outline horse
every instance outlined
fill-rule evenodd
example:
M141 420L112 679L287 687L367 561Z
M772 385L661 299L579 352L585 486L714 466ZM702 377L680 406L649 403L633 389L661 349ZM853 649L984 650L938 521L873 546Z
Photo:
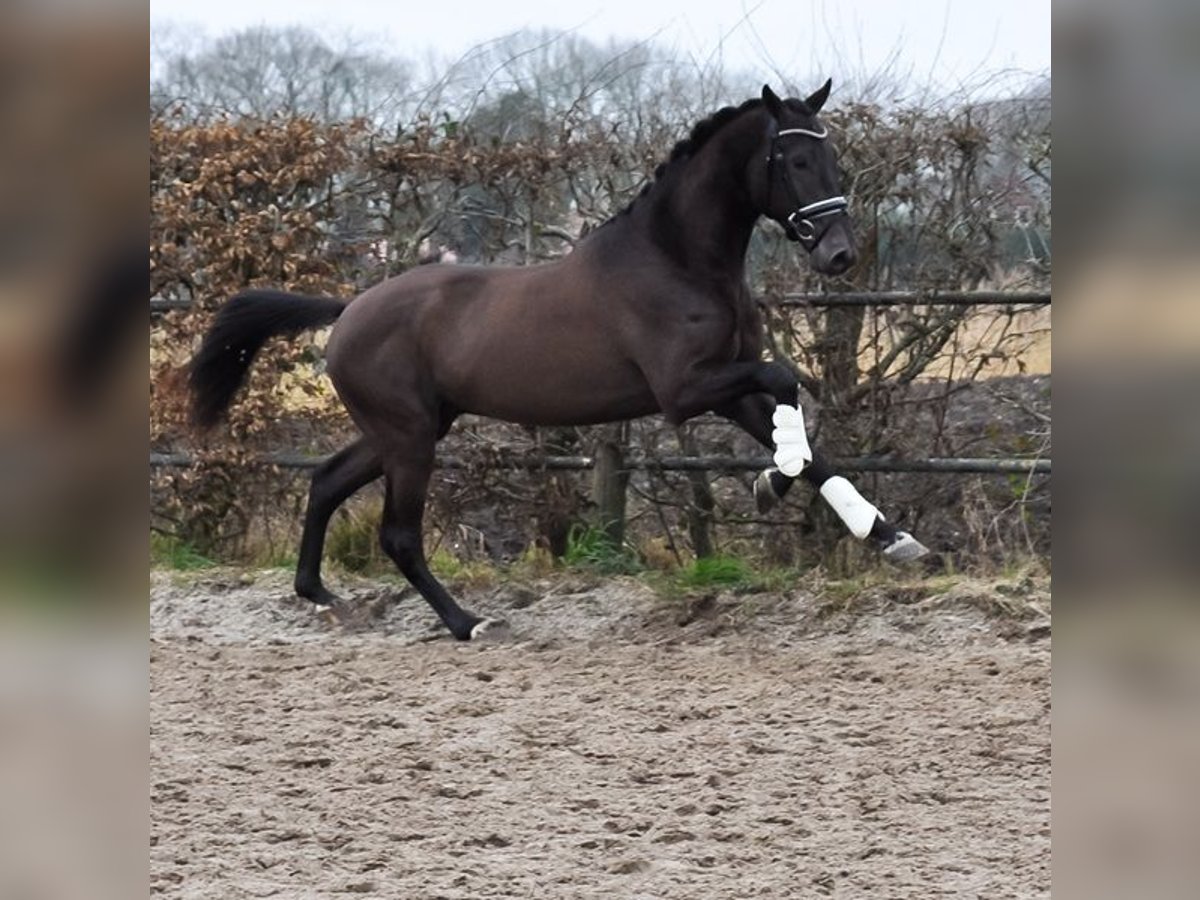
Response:
M831 80L807 98L782 99L765 85L760 96L719 110L692 127L634 201L554 262L525 266L422 265L381 282L350 301L260 289L242 291L221 307L189 367L193 420L200 430L212 427L228 407L267 338L335 324L326 347L326 370L361 436L314 470L307 504L294 586L298 595L324 607L339 601L322 583L320 568L327 524L337 507L363 486L383 476L386 493L379 536L382 548L457 640L472 640L496 624L462 608L429 570L423 549L422 520L437 444L460 414L470 413L533 426L590 425L661 414L674 425L711 411L735 423L773 452L774 466L757 476L753 491L761 509L775 505L799 476L811 483L857 539L873 541L889 559L908 562L929 552L913 535L897 529L808 443L797 378L785 364L763 361L763 325L746 278L745 259L751 234L760 216L776 221L822 274L840 275L856 263L855 241L829 132L817 117L830 94Z

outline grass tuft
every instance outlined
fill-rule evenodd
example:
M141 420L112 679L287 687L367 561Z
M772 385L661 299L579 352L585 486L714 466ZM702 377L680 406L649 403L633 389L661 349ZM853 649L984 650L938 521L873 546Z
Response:
M720 556L699 558L679 571L677 578L681 585L690 588L725 587L733 588L750 586L756 579L749 565L739 558Z
M150 538L150 556L152 566L178 571L191 571L213 567L218 564L186 542L175 536L152 532Z
M595 525L583 526L575 525L569 532L566 551L562 560L569 566L587 568L602 574L636 574L644 568L635 552L629 547L615 542L604 528Z

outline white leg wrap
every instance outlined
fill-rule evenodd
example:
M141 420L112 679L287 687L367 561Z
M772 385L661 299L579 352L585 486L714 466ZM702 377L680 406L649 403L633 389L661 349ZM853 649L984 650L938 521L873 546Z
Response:
M841 476L832 476L821 485L819 492L856 538L864 539L869 535L877 517L881 516L879 510L866 500L848 480Z
M794 407L783 404L778 404L773 414L773 423L775 427L772 434L772 439L775 444L774 462L782 473L791 477L798 476L803 469L814 458L809 444L802 410L798 405Z

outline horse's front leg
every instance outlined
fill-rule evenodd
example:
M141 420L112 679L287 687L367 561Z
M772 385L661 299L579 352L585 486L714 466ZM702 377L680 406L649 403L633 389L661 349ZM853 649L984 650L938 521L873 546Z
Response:
M794 374L780 363L744 360L727 364L686 371L672 380L668 391L659 393L659 401L668 421L677 424L708 411L715 411L737 421L764 445L773 449L776 464L784 475L794 478L813 460L799 398L799 385Z
M781 453L780 438L788 442L787 427L805 428L798 402L780 415L780 406L767 394L746 395L725 406L715 408L717 413L732 420L763 445L775 451L777 467L763 472L755 482L755 497L761 509L778 502L799 476L814 486L851 532L859 539L871 538L880 546L885 556L896 561L915 560L926 555L929 551L909 533L898 530L885 519L878 509L863 497L848 479L836 473L820 454L810 451L808 460L797 466L788 463L801 457L797 447L808 448L807 436L790 438L792 450ZM765 493L770 495L772 503L763 503Z
M696 416L734 404L750 395L767 394L779 405L793 407L798 405L799 387L794 375L784 366L774 362L740 361L721 365L695 368L679 373L671 373L655 391L661 409L668 421L676 425Z

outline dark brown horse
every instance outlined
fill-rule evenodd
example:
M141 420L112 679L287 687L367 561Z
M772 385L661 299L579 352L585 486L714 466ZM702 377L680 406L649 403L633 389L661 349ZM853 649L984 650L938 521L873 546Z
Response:
M383 548L458 639L477 635L483 620L459 606L428 570L422 544L423 511L437 443L460 414L468 412L531 425L595 424L661 413L674 424L712 410L736 423L775 453L776 468L762 474L754 486L761 506L777 501L798 475L812 482L857 537L871 538L893 559L912 559L926 552L919 542L895 527L808 447L795 376L780 363L762 361L762 326L745 279L745 254L758 217L773 218L808 252L817 271L838 275L855 263L856 253L833 150L817 115L829 95L829 82L808 98L782 100L765 86L761 98L715 112L677 145L642 195L558 262L528 267L421 266L377 285L350 302L265 291L245 291L223 306L194 361L191 376L196 421L208 427L221 417L266 338L338 322L327 345L327 372L363 436L322 465L313 476L294 586L300 595L322 605L337 601L321 582L320 565L326 528L333 511L362 486L384 475L387 492L380 535Z

